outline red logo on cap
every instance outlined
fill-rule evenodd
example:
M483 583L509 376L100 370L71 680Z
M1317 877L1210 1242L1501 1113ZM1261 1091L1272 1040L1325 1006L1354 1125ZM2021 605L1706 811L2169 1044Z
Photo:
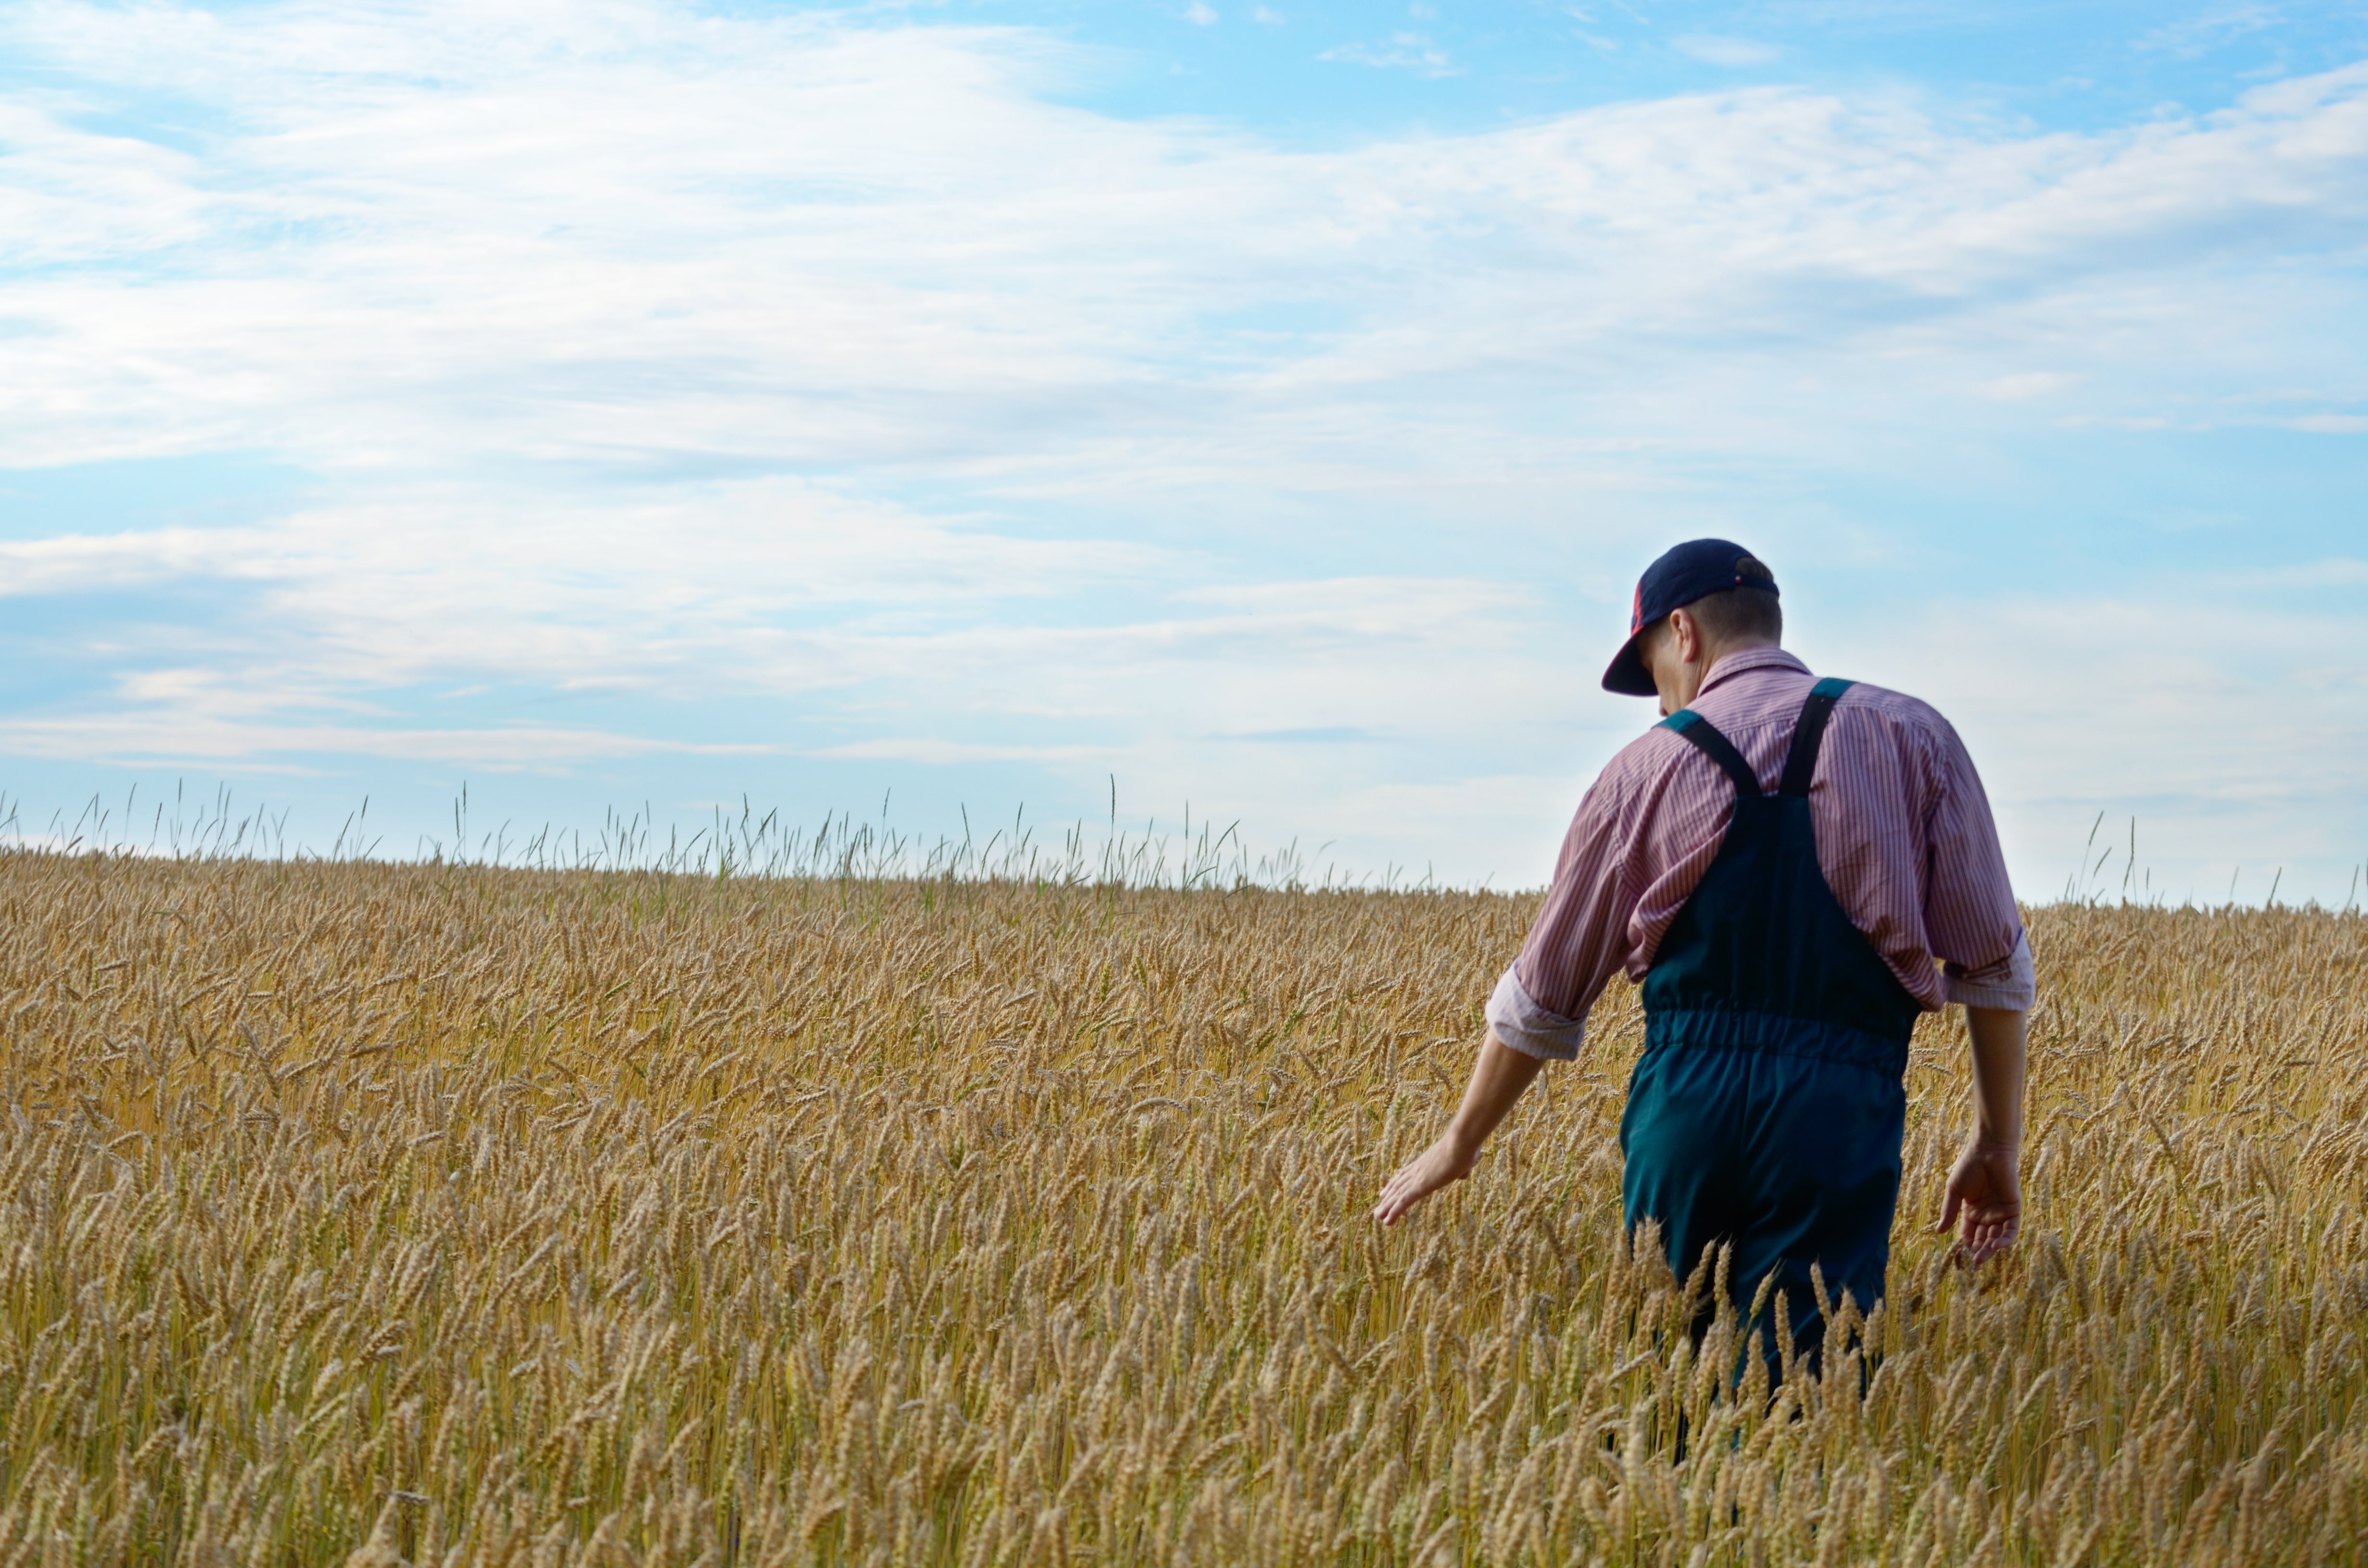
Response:
M1641 627L1642 622L1641 603L1642 583L1640 579L1632 602L1632 618L1631 630L1632 637Z

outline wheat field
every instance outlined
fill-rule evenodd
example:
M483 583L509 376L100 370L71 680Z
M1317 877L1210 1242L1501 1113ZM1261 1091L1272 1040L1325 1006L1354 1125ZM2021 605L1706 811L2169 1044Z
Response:
M1587 1060L1550 1070L1466 1182L1389 1233L1365 1218L1382 1178L1440 1128L1467 1072L1489 983L1517 947L1533 900L1497 894L1195 891L1048 881L704 876L14 852L0 856L0 1560L11 1563L2135 1563L2362 1561L2368 1526L2362 1328L2368 1307L2368 939L2357 915L2059 905L2032 913L2044 997L2033 1022L2026 1236L2015 1256L1970 1275L1922 1232L1965 1121L1961 1023L1928 1018L1911 1064L1907 1181L1888 1301L1817 1381L1730 1380L1688 1340L1681 1289L1622 1237L1615 1126L1642 1023L1631 991L1606 996Z

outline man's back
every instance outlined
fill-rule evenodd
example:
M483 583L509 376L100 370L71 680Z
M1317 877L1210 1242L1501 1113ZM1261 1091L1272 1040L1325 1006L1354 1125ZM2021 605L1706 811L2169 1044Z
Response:
M1986 798L1962 743L1937 711L1915 698L1860 683L1842 696L1829 719L1809 796L1820 868L1845 912L1918 1004L2028 1007L2032 994L2030 960ZM1736 790L1714 762L1672 730L1656 726L1619 753L1588 792L1565 839L1552 888L1517 964L1490 1004L1489 1019L1508 1045L1541 1056L1575 1056L1585 1011L1614 972L1643 980L1667 931L1720 849ZM1767 790L1775 789L1800 711L1816 678L1795 656L1775 648L1751 648L1719 659L1689 705L1736 745Z

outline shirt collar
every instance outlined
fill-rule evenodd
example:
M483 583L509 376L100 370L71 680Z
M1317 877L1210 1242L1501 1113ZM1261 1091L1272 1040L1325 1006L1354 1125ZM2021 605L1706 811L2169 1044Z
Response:
M1721 656L1707 673L1697 694L1705 693L1730 677L1751 670L1779 668L1809 674L1808 666L1793 653L1777 647L1752 647Z

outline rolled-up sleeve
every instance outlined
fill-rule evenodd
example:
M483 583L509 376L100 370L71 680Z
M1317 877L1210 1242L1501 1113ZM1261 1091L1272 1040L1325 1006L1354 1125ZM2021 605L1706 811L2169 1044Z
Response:
M2035 1002L2035 969L2026 936L2019 932L2014 949L2007 958L1979 970L1964 970L1954 966L1944 966L1944 986L1949 1001L1964 1006L2029 1011Z
M1524 1054L1545 1060L1576 1060L1585 1036L1585 1017L1568 1017L1539 1006L1520 982L1517 965L1507 968L1486 1006L1487 1026L1504 1045Z
M1941 961L1947 1000L1968 1006L2029 1010L2035 1000L2035 971L2020 911L2014 899L1991 809L1972 761L1953 728L1941 723L1931 764L1934 788L1928 816L1925 926L1931 953Z

